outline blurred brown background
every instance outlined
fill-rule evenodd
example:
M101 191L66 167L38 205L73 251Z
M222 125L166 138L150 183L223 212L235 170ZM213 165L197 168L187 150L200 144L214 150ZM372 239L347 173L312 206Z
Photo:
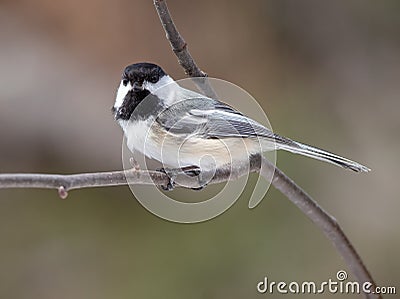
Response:
M373 169L370 174L355 174L324 163L286 153L278 153L278 166L305 188L319 203L336 217L358 250L379 285L394 285L400 293L400 234L398 182L400 117L400 2L396 1L205 1L169 1L170 10L193 55L200 66L212 76L233 82L250 92L264 108L276 132L354 159ZM39 190L0 190L0 298L257 298L256 283L265 276L276 281L326 280L335 277L337 270L348 269L330 243L288 200L272 188L259 206L253 210L248 210L246 194L222 216L202 224L188 225L170 223L150 214L134 199L127 186L73 191L66 202L59 200L55 191ZM3 0L0 4L0 172L46 172L69 173L120 169L122 132L114 122L110 110L122 69L131 62L148 61L159 63L176 79L185 77L170 49L151 1L97 1ZM321 294L318 298L348 298L352 296ZM310 295L293 295L307 299Z

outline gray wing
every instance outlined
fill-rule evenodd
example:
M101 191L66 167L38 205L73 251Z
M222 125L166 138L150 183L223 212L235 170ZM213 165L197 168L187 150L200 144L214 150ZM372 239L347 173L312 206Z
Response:
M358 163L318 148L297 142L285 137L275 134L257 122L247 117L228 105L212 99L200 97L179 102L170 107L161 113L156 120L168 130L175 134L180 134L184 136L191 135L201 136L204 138L209 138L250 137L260 137L275 141L278 148L324 161L358 172L362 171L366 172L370 169Z
M197 135L206 138L248 137L262 137L274 140L280 137L274 134L262 125L244 115L230 106L224 103L208 98L193 98L176 103L165 110L158 116L157 121L172 133L177 134Z

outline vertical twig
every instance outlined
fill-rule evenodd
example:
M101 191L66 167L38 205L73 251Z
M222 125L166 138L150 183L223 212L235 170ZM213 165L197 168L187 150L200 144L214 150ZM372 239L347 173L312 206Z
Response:
M187 44L177 29L169 13L166 1L160 0L154 0L154 4L158 13L159 18L166 34L166 37L170 42L171 47L177 58L179 63L184 70L187 76L192 77L197 77L198 79L194 81L198 88L203 91L205 95L210 96L208 97L216 98L217 96L214 90L207 80L207 74L200 69L197 65L189 52Z

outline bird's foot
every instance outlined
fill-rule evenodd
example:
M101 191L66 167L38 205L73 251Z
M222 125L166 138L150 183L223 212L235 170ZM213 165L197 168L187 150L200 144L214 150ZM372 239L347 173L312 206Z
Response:
M181 170L177 169L166 168L163 167L155 170L163 173L167 175L169 181L168 182L166 185L160 185L161 189L165 191L172 191L175 187L175 180L180 171Z
M207 183L202 180L201 171L200 167L194 166L187 166L187 167L172 169L174 168L160 168L156 170L164 173L168 176L169 180L169 181L166 185L162 185L160 186L162 190L167 191L171 191L175 188L176 182L175 184L176 179L179 174L183 174L187 175L191 177L197 177L198 181L199 187L195 187L191 188L192 190L199 191L203 189L207 184Z
M197 166L189 166L182 168L182 170L186 175L193 177L197 177L198 181L199 187L190 188L193 190L196 191L201 191L205 186L206 188L207 183L202 180L201 169Z
M191 177L195 177L200 175L201 173L201 169L197 166L188 166L181 168L181 172L182 172Z

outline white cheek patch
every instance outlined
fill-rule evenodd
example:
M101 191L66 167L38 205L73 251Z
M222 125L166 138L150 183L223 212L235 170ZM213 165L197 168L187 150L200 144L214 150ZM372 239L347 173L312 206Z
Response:
M148 90L151 94L155 95L159 98L163 100L164 104L168 106L175 102L177 99L178 94L181 89L179 85L169 76L165 75L156 83L152 83L145 81L144 81L143 85L144 89Z
M124 85L122 81L121 80L120 86L119 86L117 91L116 100L114 106L117 109L121 107L123 103L125 97L127 93L131 90L132 90L132 86L130 82L125 86Z
M169 76L167 75L162 76L157 83L151 83L147 81L144 81L143 84L143 88L148 90L149 91L153 94L155 94L157 90L169 84L174 83L174 80Z

